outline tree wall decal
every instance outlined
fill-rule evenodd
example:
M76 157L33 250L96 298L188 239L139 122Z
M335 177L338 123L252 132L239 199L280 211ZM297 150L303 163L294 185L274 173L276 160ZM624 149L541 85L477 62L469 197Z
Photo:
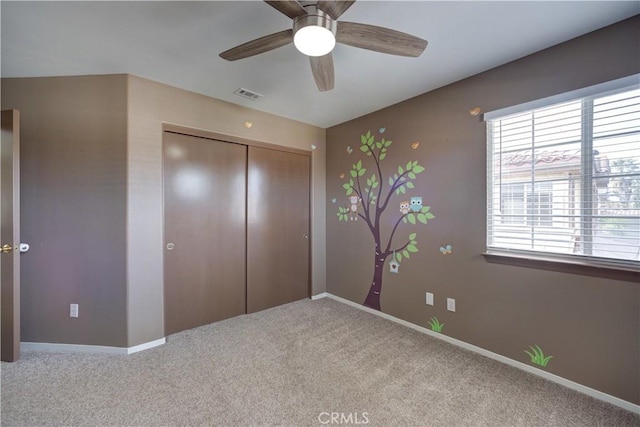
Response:
M422 206L422 197L416 196L412 197L410 202L405 201L400 203L400 210L393 211L398 217L384 242L381 227L381 219L389 206L393 195L407 194L407 190L415 189L414 179L426 169L416 161L410 161L404 165L400 165L395 172L385 180L382 165L393 142L384 138L377 142L369 130L365 135L361 135L360 151L373 161L373 172L369 177L361 159L351 167L349 179L342 186L351 203L346 207L338 207L337 214L339 221L356 221L359 217L363 221L353 222L355 224L364 222L370 231L375 243L374 258L374 272L370 288L363 304L373 309L380 310L380 299L382 290L383 274L387 259L391 257L398 265L404 259L409 259L411 255L419 252L416 232L411 233L406 241L394 245L394 239L400 223L415 225L419 223L426 224L428 220L434 218L429 206Z

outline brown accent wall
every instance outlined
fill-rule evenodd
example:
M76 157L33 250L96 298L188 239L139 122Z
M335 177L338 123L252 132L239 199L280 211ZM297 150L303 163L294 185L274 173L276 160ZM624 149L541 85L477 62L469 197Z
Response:
M488 263L481 254L485 249L486 215L486 143L484 123L468 113L475 107L489 111L611 80L640 72L640 18L636 17L614 25L327 130L327 291L362 304L371 285L373 249L371 235L362 221L338 222L337 207L347 205L341 173L348 179L351 166L360 158L360 135L369 130L394 142L384 163L385 173L416 159L427 169L417 177L415 189L392 199L390 211L398 212L399 203L413 195L422 197L436 217L426 225L416 226L401 224L398 232L404 239L412 230L417 232L419 252L401 263L399 275L390 274L385 266L381 304L382 311L424 327L433 315L444 323L444 334L524 363L531 363L524 351L535 344L554 357L544 370L636 404L640 403L640 275L632 273L621 276L610 274L594 277L582 272L559 272L519 266ZM447 242L453 246L453 254L443 256L438 248ZM446 310L446 297L456 298L456 313ZM425 305L425 292L435 293L435 307ZM392 223L383 223L383 228L389 233ZM421 143L415 151L410 145L415 142ZM352 154L346 153L349 145L354 149Z
M104 76L9 79L2 79L2 108L15 108L21 110L21 225L22 241L30 244L30 250L21 255L21 341L116 346L127 346L126 311L126 124L126 75ZM69 318L69 303L79 303L79 318Z
M312 294L325 292L325 130L320 128L215 99L130 75L128 81L128 208L127 213L128 233L127 270L128 280L128 345L132 346L163 337L163 276L162 266L163 248L162 225L162 123L167 123L255 140L299 149L310 150L313 143L317 147L312 153L312 274ZM251 128L245 127L245 122L252 122Z

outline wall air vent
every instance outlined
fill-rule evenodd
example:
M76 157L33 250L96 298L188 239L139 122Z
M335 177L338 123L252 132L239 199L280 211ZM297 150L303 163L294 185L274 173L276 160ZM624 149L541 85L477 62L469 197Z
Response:
M239 88L234 91L234 94L254 101L257 100L262 99L263 95L253 91L243 88Z

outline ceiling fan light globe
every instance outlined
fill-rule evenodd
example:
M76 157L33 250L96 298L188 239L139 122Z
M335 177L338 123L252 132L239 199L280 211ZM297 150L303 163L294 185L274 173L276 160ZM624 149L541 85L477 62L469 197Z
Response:
M294 45L303 54L314 57L323 56L331 52L335 46L336 42L334 34L329 29L315 25L310 25L298 29L294 36Z

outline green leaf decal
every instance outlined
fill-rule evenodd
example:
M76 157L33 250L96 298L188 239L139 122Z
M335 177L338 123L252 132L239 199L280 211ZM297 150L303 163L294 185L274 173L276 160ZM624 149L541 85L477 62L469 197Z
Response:
M380 160L384 160L386 157L386 153L382 153L379 158Z
M415 179L416 177L415 173L414 172L410 172L409 171L408 176L411 179Z
M408 251L413 253L418 252L418 248L414 245L410 244L407 247L407 249Z
M397 252L399 253L396 253L396 258L397 262L400 262L402 258L402 257L401 253Z
M410 258L410 254L409 253L406 249L402 251L403 256L408 259Z
M409 236L409 240L414 241L416 239L417 235L417 233L411 233Z
M389 177L389 180L388 181L390 186L393 185L394 181L394 178L393 177Z
M530 358L532 363L539 365L543 367L546 367L550 360L554 356L547 356L545 357L543 352L537 344L533 346L529 346L532 352L525 350L524 351Z
M402 175L404 171L404 169L400 166L398 166L398 175Z
M432 219L436 217L431 213L429 212L425 214L425 217L428 219Z
M416 223L415 215L412 213L407 215L408 220L411 224L415 225Z
M367 136L363 135L361 135L361 144L366 144L367 138Z
M355 170L351 170L350 173L352 177L356 177L357 176L357 172Z
M419 221L424 224L427 224L427 219L424 213L418 213L417 216Z
M439 332L441 333L444 325L444 323L440 323L438 319L436 317L432 317L430 321L428 323L432 330L432 331Z
M351 186L351 184L350 183L346 183L341 186L346 190L348 190Z
M369 147L366 145L362 145L360 148L360 150L364 152L368 152L369 151Z
M414 184L411 182L407 182L406 184L407 188L412 189L414 188Z
M413 168L413 172L417 174L418 174L424 171L425 169L425 168L419 165L415 165Z

